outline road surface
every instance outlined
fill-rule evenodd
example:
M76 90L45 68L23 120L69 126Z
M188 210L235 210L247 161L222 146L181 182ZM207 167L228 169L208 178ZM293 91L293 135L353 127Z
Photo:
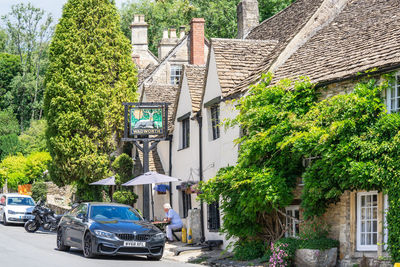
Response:
M56 234L49 232L39 231L35 233L30 233L26 232L23 226L5 226L0 222L0 267L78 267L82 266L87 267L100 267L105 266L109 267L128 266L151 267L151 266L174 267L194 267L200 265L181 263L163 259L160 261L149 261L144 257L118 256L113 257L109 256L102 256L92 259L88 259L84 258L81 251L71 248L71 252L61 252L56 249Z

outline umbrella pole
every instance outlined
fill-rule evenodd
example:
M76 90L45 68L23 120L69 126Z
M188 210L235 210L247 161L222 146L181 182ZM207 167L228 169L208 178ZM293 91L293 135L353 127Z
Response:
M154 222L154 204L153 195L153 191L154 190L150 190L151 198L152 212L152 219ZM152 189L152 183L151 185L151 189Z

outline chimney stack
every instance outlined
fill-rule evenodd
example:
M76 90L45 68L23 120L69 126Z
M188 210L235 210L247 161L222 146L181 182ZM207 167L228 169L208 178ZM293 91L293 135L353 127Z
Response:
M131 26L132 35L131 40L134 52L139 51L143 51L148 49L148 39L147 35L148 25L145 21L145 19L144 15L142 15L136 14L132 23Z
M256 0L241 0L237 7L238 32L237 37L239 39L243 39L250 30L255 27L259 24L259 16L258 1Z
M181 39L185 37L185 26L181 26L179 29L180 31L179 35L179 39Z
M203 65L205 64L204 45L204 26L205 22L204 18L193 18L190 23L191 27L190 36L190 64L195 65Z
M164 58L176 45L179 41L176 34L176 29L170 29L168 35L168 29L165 29L163 32L163 37L160 42L158 48L158 56L160 60Z

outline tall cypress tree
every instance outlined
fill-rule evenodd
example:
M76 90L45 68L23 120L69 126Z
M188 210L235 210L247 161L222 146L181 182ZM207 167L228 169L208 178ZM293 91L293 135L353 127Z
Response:
M62 16L57 26L50 48L50 65L46 77L46 87L44 103L45 112L48 122L48 128L46 134L48 146L53 162L50 172L53 179L60 184L68 184L76 182L81 193L88 192L88 183L104 178L109 174L109 157L121 138L123 130L123 109L122 102L135 100L136 82L136 72L131 57L131 48L129 42L120 29L119 17L113 0L69 0L64 6ZM93 199L94 195L80 194L82 198Z

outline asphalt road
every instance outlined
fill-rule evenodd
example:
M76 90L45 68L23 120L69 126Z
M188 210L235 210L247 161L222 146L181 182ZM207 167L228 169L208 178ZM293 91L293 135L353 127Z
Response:
M84 258L81 251L71 248L71 252L61 252L56 249L56 233L39 231L35 233L30 233L26 232L23 226L5 226L0 223L0 266L5 267L78 267L82 266L87 267L98 267L105 266L109 267L128 266L138 266L142 267L153 266L172 267L189 266L194 267L200 265L182 263L164 260L158 261L149 261L144 257L118 256L114 257L106 256L102 256L92 259L88 259Z

